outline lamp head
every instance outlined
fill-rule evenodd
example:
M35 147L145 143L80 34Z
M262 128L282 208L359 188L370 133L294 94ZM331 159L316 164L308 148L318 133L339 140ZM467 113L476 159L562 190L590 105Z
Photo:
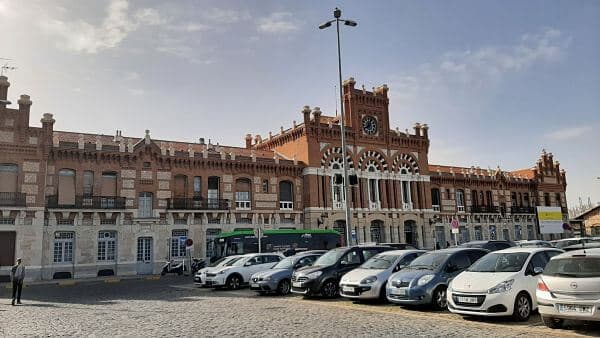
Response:
M319 29L324 29L331 26L331 21L329 21L324 23L320 25L319 24Z
M336 7L334 11L334 16L337 20L338 19L341 17L341 11L340 9Z
M344 24L348 26L354 27L357 26L357 22L350 20L344 20Z

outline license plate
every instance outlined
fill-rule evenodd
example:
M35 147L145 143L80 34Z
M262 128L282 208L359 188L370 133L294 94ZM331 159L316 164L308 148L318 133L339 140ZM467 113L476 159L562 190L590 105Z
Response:
M355 291L354 287L344 286L343 285L342 290L345 292L353 292Z
M398 288L394 289L391 289L391 294L405 296L407 293L406 288Z
M558 304L558 308L559 312L564 313L591 313L592 307L590 306L581 305L567 304Z
M302 283L300 282L293 282L292 285L294 287L300 288L302 287Z
M478 301L476 297L469 297L459 296L458 295L457 300L462 303L467 303L476 304Z
M251 287L258 288L259 286L260 285L256 283L252 283L251 286Z

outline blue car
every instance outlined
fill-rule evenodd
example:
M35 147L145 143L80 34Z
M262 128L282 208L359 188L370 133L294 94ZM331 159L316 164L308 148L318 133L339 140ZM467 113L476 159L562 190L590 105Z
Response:
M388 280L386 288L386 295L389 302L408 305L417 305L430 304L436 309L444 309L447 305L447 300L446 291L450 280L466 269L473 263L490 251L478 248L465 248L457 247L429 252L422 255L415 259L406 267L400 271L391 275Z
M313 251L302 252L290 257L285 258L270 269L255 273L250 279L250 289L256 291L260 294L273 293L277 293L281 295L286 295L290 293L291 287L291 279L294 270L303 267L312 265L316 260L319 257L327 251L319 251L315 250Z

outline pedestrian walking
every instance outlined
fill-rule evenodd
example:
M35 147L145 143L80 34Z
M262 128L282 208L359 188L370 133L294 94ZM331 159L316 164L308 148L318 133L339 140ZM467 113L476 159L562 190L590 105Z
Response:
M15 306L15 300L17 304L21 304L21 296L24 278L25 276L25 266L22 262L21 258L17 258L16 263L11 269L12 291L12 305Z
M448 242L447 240L446 245L447 248L451 246L449 240Z

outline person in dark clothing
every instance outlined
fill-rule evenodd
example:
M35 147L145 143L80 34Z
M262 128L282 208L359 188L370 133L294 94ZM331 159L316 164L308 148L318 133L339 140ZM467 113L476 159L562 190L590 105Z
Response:
M440 250L441 246L440 248L440 243L438 242L436 242L435 248L436 250Z
M446 247L450 247L451 245L449 241L446 242Z
M16 264L11 269L12 291L12 305L15 306L15 300L17 304L21 304L21 297L23 282L25 275L25 267L22 263L21 258L17 258Z

